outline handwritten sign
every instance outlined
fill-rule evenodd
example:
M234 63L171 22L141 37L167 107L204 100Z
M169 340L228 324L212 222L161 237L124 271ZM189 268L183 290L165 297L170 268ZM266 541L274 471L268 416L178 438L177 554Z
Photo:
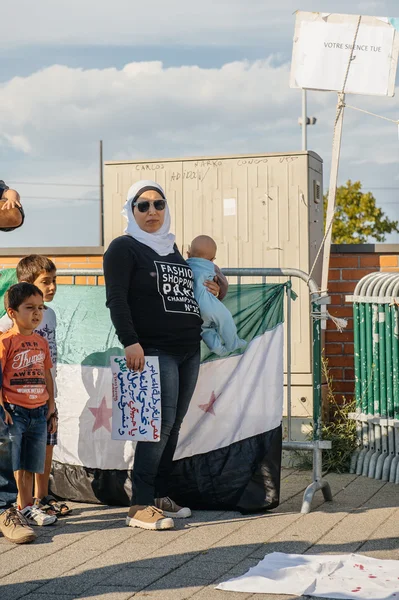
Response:
M297 11L291 75L291 87L336 91L341 92L345 83L344 92L358 94L388 96L394 95L395 87L395 77L398 58L398 47L399 37L395 27L391 23L392 19L362 16L359 23L359 16L322 13L314 13Z
M112 440L119 440L145 441L156 442L160 440L161 420L161 393L159 369L159 362L157 357L145 357L145 369L141 372L129 370L126 365L126 358L114 355L111 359L112 381Z

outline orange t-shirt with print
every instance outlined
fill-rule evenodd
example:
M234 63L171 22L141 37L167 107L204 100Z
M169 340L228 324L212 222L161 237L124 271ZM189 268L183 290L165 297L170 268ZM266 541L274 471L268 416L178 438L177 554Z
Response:
M44 405L49 398L45 378L45 370L51 369L52 365L48 342L38 334L22 335L13 328L0 337L0 360L3 377L2 392L4 401L30 409L37 408Z

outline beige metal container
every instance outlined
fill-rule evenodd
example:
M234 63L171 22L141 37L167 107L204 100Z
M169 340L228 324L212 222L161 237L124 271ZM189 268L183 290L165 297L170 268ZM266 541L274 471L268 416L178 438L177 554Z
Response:
M193 237L200 234L210 234L218 244L217 263L220 267L290 267L309 272L312 266L323 236L322 159L313 152L228 156L140 161L106 162L104 171L105 201L104 209L105 245L124 232L125 224L121 212L129 186L141 179L154 179L165 189L172 216L172 228L177 237L177 243L184 256ZM292 334L293 382L297 389L293 391L294 414L302 417L311 412L311 357L309 319L309 297L306 285L295 280L293 287L300 294L293 306L293 330ZM321 260L312 275L319 282Z

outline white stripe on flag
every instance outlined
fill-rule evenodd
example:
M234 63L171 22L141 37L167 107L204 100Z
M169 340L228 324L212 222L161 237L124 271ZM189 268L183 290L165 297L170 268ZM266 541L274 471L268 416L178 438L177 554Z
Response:
M200 377L188 412L184 420L179 439L179 444L175 454L175 459L202 454L278 427L282 421L283 399L283 324L252 341L243 355L219 360L202 365Z
M188 412L184 420L175 457L177 459L204 453L276 428L281 423L283 406L283 324L253 340L243 355L210 362L201 366L199 381ZM111 440L112 377L110 368L59 364L57 377L59 391L57 401L59 416L59 442L54 451L54 459L62 463L102 469L132 469L135 443Z

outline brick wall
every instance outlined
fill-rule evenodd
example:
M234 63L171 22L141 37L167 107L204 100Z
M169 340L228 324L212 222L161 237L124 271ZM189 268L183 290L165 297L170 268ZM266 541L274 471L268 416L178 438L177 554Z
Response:
M102 268L102 254L83 255L67 255L55 253L50 254L45 253L56 265L58 269L98 269ZM22 256L26 256L22 252L20 256L0 256L0 269L15 267ZM96 282L95 277L85 276L77 276L75 279L75 284L84 285L94 285ZM60 276L58 278L58 283L63 284L68 284L72 283L72 277ZM104 284L103 277L99 277L98 282Z
M329 292L331 296L332 303L329 310L332 315L348 319L348 326L342 333L338 332L334 324L330 319L327 324L327 329L325 337L325 355L328 360L330 373L334 380L333 385L338 402L343 395L349 400L354 397L354 361L352 303L345 302L345 296L352 294L359 280L367 274L378 271L399 271L399 247L391 249L395 252L390 253L389 248L384 251L384 245L375 246L372 252L367 252L369 245L346 247L335 246L330 260L329 283Z

